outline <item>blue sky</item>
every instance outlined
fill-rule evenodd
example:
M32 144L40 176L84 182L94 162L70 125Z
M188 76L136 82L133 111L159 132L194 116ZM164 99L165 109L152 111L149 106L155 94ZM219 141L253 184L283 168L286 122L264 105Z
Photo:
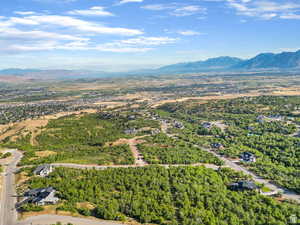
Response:
M247 58L262 52L270 52L293 51L300 49L300 0L171 0L2 0L0 11L0 51L1 57L0 68L37 68L84 69L118 71L157 67L168 64L180 62L201 60L213 57L226 55Z

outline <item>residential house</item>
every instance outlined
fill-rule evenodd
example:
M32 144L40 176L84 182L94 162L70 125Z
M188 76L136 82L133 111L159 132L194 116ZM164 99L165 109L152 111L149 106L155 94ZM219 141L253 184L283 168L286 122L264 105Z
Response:
M212 148L220 150L220 149L224 149L224 146L220 143L215 143L211 144L211 146Z
M203 124L202 122L202 127L208 129L212 128L213 124L212 126L212 123L208 122L204 122Z
M259 189L257 185L254 182L250 181L238 181L238 182L230 184L229 186L231 190L239 191L252 190L257 190Z
M284 118L282 116L278 115L274 115L268 116L260 115L257 117L257 121L260 123L269 122L282 121Z
M155 135L161 133L161 130L159 129L152 129L151 131L151 135Z
M38 205L55 204L59 201L59 198L55 197L56 191L53 187L49 187L47 188L43 188L33 189L28 191L24 193L24 197L26 198L24 201L24 203L30 203Z
M256 157L253 153L247 152L243 152L241 156L241 160L244 162L252 163L256 162Z
M49 175L53 170L53 166L52 166L48 164L44 164L46 165L41 165L36 168L33 172L33 174L38 176L45 177Z
M130 135L134 135L138 133L138 130L134 128L130 129L126 129L124 132L125 134Z
M180 129L184 129L184 127L183 123L178 121L174 121L173 126L175 128Z

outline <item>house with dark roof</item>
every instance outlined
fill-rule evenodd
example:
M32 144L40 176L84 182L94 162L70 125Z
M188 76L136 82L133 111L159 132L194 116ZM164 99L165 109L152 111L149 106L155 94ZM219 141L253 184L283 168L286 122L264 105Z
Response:
M24 199L23 204L26 203L30 203L38 205L55 204L59 201L59 198L55 197L56 191L53 187L46 187L48 188L43 188L33 189L28 191L24 193L25 201Z
M208 129L212 128L213 124L209 122L204 122L203 124L202 122L202 127Z
M238 181L238 182L230 184L229 186L231 190L238 191L257 190L259 189L257 185L254 182L250 181Z
M253 153L247 152L243 152L241 155L241 161L249 163L253 163L256 162L256 157Z
M279 115L272 115L268 116L260 115L257 118L257 120L259 123L270 122L283 121L284 119L285 118Z
M126 129L124 132L125 134L130 135L134 135L138 133L138 130L135 128L129 128L131 129Z
M178 121L174 121L173 123L173 127L179 129L184 129L184 127L183 123Z
M212 143L211 146L212 148L220 150L225 148L224 147L221 143Z
M53 170L53 166L52 166L48 164L44 164L46 165L41 165L36 168L33 172L33 174L38 176L45 177L49 175Z

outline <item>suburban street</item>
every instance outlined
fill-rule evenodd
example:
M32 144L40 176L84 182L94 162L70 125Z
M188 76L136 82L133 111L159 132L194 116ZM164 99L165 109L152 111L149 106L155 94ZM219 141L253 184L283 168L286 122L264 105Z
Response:
M286 199L292 200L300 203L300 195L294 192L287 189L283 188L278 185L272 183L268 180L258 176L252 172L232 161L220 155L211 149L203 147L203 146L196 145L194 146L204 150L211 153L220 159L224 161L225 165L222 167L228 167L236 171L242 172L246 174L251 176L255 182L262 184L269 188L273 191L277 193L282 193L282 197ZM167 132L168 128L168 124L164 122L161 123L162 131L162 132L169 136L169 137L173 137ZM297 125L297 129L299 128ZM299 131L298 129L297 134Z
M274 191L275 191L278 193L282 193L282 197L286 198L287 199L296 201L300 203L300 195L294 192L281 187L277 185L272 183L268 180L258 176L252 172L234 162L218 154L212 150L198 146L199 147L213 154L217 157L224 161L226 166L236 171L239 171L251 176L255 182L262 184Z
M14 225L16 220L17 220L17 213L15 207L15 205L17 201L16 197L15 178L14 171L15 173L17 164L22 157L22 153L20 151L14 150L10 150L6 152L11 152L12 154L12 160L7 166L3 174L3 185L0 202L1 200L0 211L0 225Z
M68 163L53 163L52 166L57 167L63 167L77 169L90 169L103 170L111 168L132 168L141 167L152 166L148 164L142 165L138 164L132 165L112 165L106 166L88 165L84 165ZM157 166L161 166L167 168L171 167L190 166L202 166L215 170L217 170L221 167L211 164L200 163L196 163L194 164L156 164Z

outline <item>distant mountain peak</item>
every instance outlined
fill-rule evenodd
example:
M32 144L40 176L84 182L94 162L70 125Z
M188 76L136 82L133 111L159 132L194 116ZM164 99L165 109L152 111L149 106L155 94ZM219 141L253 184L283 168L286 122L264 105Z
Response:
M224 56L220 56L222 57L210 58L204 61L188 62L184 63L180 63L172 65L161 67L159 70L163 72L197 72L201 71L218 70L222 70L227 69L236 64L243 61L244 60L234 57Z
M208 59L204 61L189 62L176 64L162 67L158 70L161 72L184 73L200 72L204 72L213 71L211 72L224 71L238 70L273 69L275 68L280 69L287 69L300 68L300 50L294 52L283 52L278 54L272 53L262 53L252 58L247 60L243 60L239 58L227 56L224 56L213 58Z
M263 53L256 56L248 60L242 61L244 62L239 63L232 68L237 69L268 69L272 68L283 69L288 69L299 68L300 66L300 49L299 51L293 52L283 52L278 54L270 53Z

